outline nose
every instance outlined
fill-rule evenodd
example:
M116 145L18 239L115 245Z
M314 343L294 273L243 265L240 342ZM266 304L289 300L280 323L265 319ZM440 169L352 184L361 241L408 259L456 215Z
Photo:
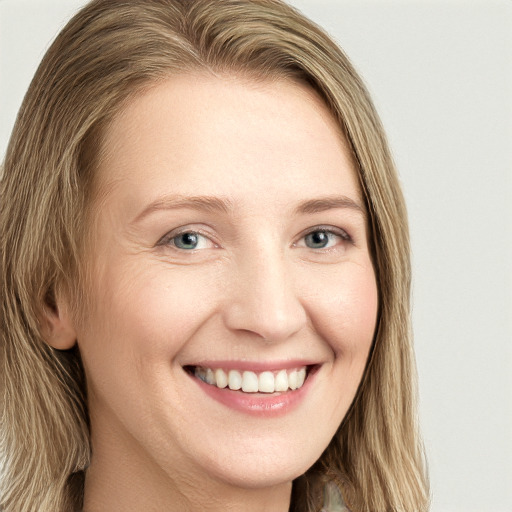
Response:
M225 324L230 330L250 332L268 342L276 342L288 339L303 328L307 322L307 316L306 311L294 286L291 269L282 254L260 252L251 258L245 257L237 267L237 271L231 274L230 287L223 314Z

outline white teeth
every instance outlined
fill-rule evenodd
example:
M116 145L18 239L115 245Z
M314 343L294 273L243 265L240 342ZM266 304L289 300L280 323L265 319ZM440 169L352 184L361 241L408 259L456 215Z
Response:
M205 380L208 384L213 385L217 384L216 383L216 381L214 373L212 369L208 368L207 367L206 372Z
M258 376L254 372L248 371L244 371L242 379L242 390L245 392L258 392Z
M301 388L304 383L306 376L306 368L301 368L297 373L298 377L297 378L297 388Z
M220 368L216 369L200 367L199 366L194 368L194 375L207 384L216 386L221 389L228 387L232 390L236 391L240 390L247 393L264 393L285 392L289 390L295 390L303 386L307 374L306 367L297 368L292 370L266 371L258 373L251 371L246 371L230 370L227 372Z
M258 382L258 388L259 392L272 393L275 391L275 381L273 373L269 371L264 371L259 375Z
M286 370L280 370L275 377L275 391L279 392L283 392L288 390L288 376Z
M231 390L240 390L242 386L242 378L241 373L235 370L230 370L228 376L228 385Z
M298 375L296 370L292 370L289 375L288 378L288 382L290 389L294 390L297 389L298 385Z
M195 367L194 374L195 376L204 381L205 381L205 370L199 367Z
M225 372L221 369L216 369L215 372L216 385L220 388L224 388L228 386L228 378Z

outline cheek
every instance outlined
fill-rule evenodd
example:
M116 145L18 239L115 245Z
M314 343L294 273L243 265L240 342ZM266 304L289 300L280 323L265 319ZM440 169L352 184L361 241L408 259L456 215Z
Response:
M341 268L324 280L325 286L319 287L319 291L310 295L309 306L311 316L316 330L329 345L336 357L342 357L347 360L363 358L365 363L367 354L372 343L376 324L378 308L378 294L374 271L370 263L366 265L352 264Z
M79 342L90 394L90 409L101 415L111 411L126 425L130 424L132 417L138 417L143 413L152 416L151 402L148 398L166 386L171 375L173 361L215 309L215 287L198 281L207 280L207 276L191 275L181 268L173 272L167 267L157 270L148 265L118 267L115 271L102 274L95 284L96 288L94 307L88 316L85 328L79 335ZM178 402L179 398L174 391L166 388L165 395L167 402Z
M164 265L146 265L127 268L118 268L116 272L102 275L101 283L97 281L96 288L100 292L96 294L95 311L88 320L88 327L93 326L94 335L86 336L97 350L122 360L130 358L143 360L162 359L162 354L168 362L173 356L187 341L216 308L216 287L211 276L191 272L186 269L172 269Z

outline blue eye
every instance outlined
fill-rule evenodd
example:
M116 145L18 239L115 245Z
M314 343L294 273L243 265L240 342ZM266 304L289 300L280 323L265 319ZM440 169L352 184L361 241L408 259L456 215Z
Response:
M305 235L299 245L304 245L309 248L314 249L324 249L334 247L344 241L350 241L351 239L349 235L344 230L338 229L320 229L320 228L312 231Z
M330 240L334 235L325 231L315 231L305 236L305 242L307 246L311 248L318 249L325 248L329 244Z
M199 239L200 235L198 233L190 232L185 232L187 233L182 233L172 238L172 242L177 248L187 250L193 250L197 248L199 244Z
M187 251L191 252L196 250L211 249L216 248L217 246L208 235L204 235L197 231L184 229L181 232L177 229L167 234L158 242L157 246L169 247L179 251Z
M194 250L205 249L210 248L215 246L211 240L207 237L199 233L192 231L186 231L188 232L183 232L169 239L169 242L177 248L181 250L187 250L189 251Z

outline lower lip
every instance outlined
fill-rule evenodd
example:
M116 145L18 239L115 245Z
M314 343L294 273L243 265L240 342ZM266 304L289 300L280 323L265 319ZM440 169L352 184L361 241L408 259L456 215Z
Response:
M296 390L273 394L255 393L251 394L240 391L234 391L227 388L220 388L206 383L192 375L189 375L207 395L223 405L240 412L256 416L269 417L274 417L286 414L299 405L304 399L312 385L317 368L315 367L308 372L308 375L302 387Z

